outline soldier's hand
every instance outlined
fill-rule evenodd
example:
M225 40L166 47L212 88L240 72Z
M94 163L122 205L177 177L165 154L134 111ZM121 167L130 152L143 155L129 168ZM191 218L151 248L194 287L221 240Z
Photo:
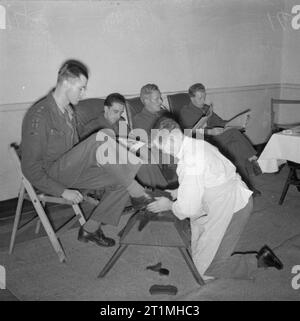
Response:
M76 204L80 203L83 199L83 198L82 194L78 191L77 190L65 189L63 193L62 192L62 197L67 200L71 201L75 204Z

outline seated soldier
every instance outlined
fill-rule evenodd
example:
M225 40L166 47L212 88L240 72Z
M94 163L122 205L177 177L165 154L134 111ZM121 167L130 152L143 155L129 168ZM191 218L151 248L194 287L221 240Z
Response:
M213 112L208 118L205 133L205 139L219 148L221 152L235 164L240 174L247 184L253 191L255 196L260 196L261 192L256 189L251 179L251 174L258 175L262 173L257 160L256 151L253 147L248 139L236 128L225 128L226 121L220 117L215 113ZM179 122L183 129L191 129L199 119L206 115L206 108L205 104L206 94L205 88L201 83L196 83L189 88L190 103L181 109L179 115Z
M144 107L141 112L137 113L133 118L133 129L142 129L146 131L149 145L151 145L150 139L151 137L151 130L161 117L173 117L165 107L163 107L161 93L157 85L153 84L146 84L141 88L140 95L141 102L143 103ZM161 154L157 160L157 161L162 172L164 176L167 180L169 186L173 186L177 184L176 166L173 161L173 157L167 157L168 160L170 160L170 164L166 163L162 163L163 156ZM152 150L153 151L152 155L159 154Z
M29 108L23 120L21 150L22 154L21 163L23 173L33 186L42 192L52 195L62 197L77 204L83 200L83 196L79 190L84 189L96 189L105 188L105 194L103 199L92 213L92 219L89 219L85 225L79 229L78 240L85 242L91 241L100 246L113 246L116 241L105 236L101 227L101 223L117 225L124 207L128 204L129 196L136 199L145 195L144 187L139 184L135 178L142 176L141 182L146 185L156 187L157 181L152 181L152 176L147 174L149 169L139 162L131 163L107 163L99 149L103 143L97 134L93 134L83 141L79 143L75 119L72 106L77 104L85 92L88 80L88 70L81 62L70 60L63 64L59 71L56 86L47 96ZM114 150L114 140L106 143L111 145Z
M141 102L143 103L144 107L141 112L137 113L133 118L133 128L140 128L146 130L149 134L154 124L161 115L165 109L162 108L162 100L161 93L157 85L153 84L147 84L141 88L140 95Z
M216 147L203 140L191 138L183 134L177 123L169 119L160 121L156 137L152 142L156 147L162 149L165 153L172 154L178 162L177 172L179 177L179 185L178 189L170 191L173 201L166 197L156 197L156 201L149 204L146 208L151 212L157 213L171 210L178 219L189 218L191 227L191 239L192 257L196 267L201 275L206 279L225 277L242 278L252 278L259 267L273 267L280 269L284 266L268 246L264 246L258 251L244 252L234 252L237 243L247 222L253 208L252 193L241 179L234 165L220 153Z
M82 140L101 129L107 128L112 129L118 136L119 128L119 121L126 121L122 116L125 107L126 101L124 96L119 93L112 93L105 98L104 105L104 109L97 118L93 119L82 127L78 133L81 141Z

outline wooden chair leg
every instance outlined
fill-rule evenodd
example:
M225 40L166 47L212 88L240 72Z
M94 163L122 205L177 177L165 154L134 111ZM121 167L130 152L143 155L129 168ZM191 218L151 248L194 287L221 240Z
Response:
M15 242L16 235L18 228L21 216L23 203L24 199L25 188L23 184L22 184L20 188L20 189L17 206L15 216L13 227L13 229L10 242L9 250L9 254L11 254L13 251L14 246Z
M78 218L80 225L83 226L86 222L86 220L83 214L81 209L80 209L79 205L76 204L72 206L77 218Z
M196 281L199 285L204 285L205 283L198 271L194 264L194 263L191 256L189 252L186 248L178 247L178 248L186 262Z
M285 183L281 196L279 201L279 205L282 205L285 198L290 185L290 180L293 174L293 170L291 168L289 171L288 177Z
M36 225L35 232L35 234L38 234L40 231L41 224L41 220L38 218ZM46 203L43 201L41 201L41 203L44 209L45 209Z
M37 213L50 240L51 244L53 247L59 258L59 261L62 262L66 261L66 256L62 247L56 235L48 218L40 202L37 198L30 195L34 206Z
M126 249L127 249L128 245L121 244L118 248L114 253L110 260L109 260L100 273L99 272L98 278L101 278L105 276L110 270L122 254Z

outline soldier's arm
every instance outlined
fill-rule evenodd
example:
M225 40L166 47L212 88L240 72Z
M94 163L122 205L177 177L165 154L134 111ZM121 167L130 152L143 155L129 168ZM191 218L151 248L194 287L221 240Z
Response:
M22 128L22 170L25 176L31 183L31 184L42 192L57 196L61 196L66 188L63 184L51 178L46 172L44 168L44 153L47 147L46 122L42 114L34 113L25 116Z

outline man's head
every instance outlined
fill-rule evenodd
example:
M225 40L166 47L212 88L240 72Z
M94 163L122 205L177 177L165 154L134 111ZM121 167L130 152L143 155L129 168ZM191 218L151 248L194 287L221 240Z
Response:
M184 136L180 128L179 124L172 119L168 117L163 117L154 125L154 129L152 131L152 144L166 153L176 156L180 150Z
M113 124L119 121L121 117L121 115L124 111L126 102L124 96L118 93L113 93L109 95L105 98L104 105L104 116L109 123Z
M159 89L157 85L153 84L147 84L141 88L140 94L140 98L146 109L152 113L156 113L160 111L161 110L162 102L161 94Z
M188 93L192 103L197 107L202 108L205 102L206 96L206 91L204 85L200 83L196 83L189 88Z
M75 105L82 99L85 92L88 80L88 72L87 67L80 62L75 60L67 60L61 67L58 73L57 86L59 86L64 94L67 101L73 105Z

